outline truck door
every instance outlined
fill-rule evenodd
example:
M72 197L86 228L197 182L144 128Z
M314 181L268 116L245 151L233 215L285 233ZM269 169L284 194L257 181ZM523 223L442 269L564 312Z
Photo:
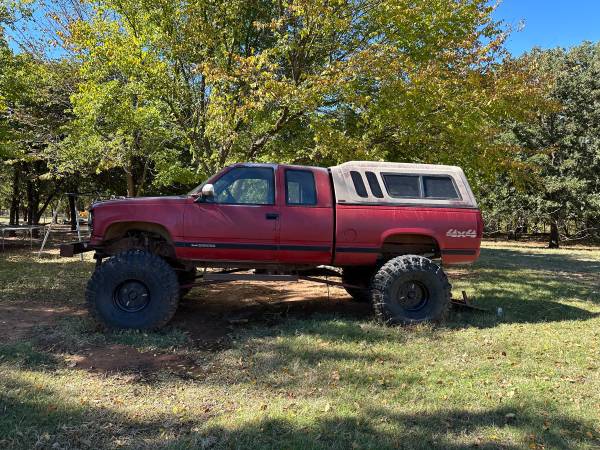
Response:
M181 257L200 260L244 261L275 261L277 257L279 214L279 208L276 204L275 176L273 167L249 166L236 166L225 172L213 182L215 194L213 198L202 199L188 205L185 213L184 242L178 243L178 253Z
M280 167L278 175L278 190L285 195L279 195L280 209L280 235L279 260L284 263L330 264L332 258L333 232L333 206L330 177L326 169L310 169L286 167Z

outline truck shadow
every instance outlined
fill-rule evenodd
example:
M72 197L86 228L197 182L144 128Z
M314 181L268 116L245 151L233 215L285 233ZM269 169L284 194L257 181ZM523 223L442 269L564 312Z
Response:
M571 255L539 255L504 249L483 249L481 259L475 266L449 270L449 277L454 286L454 296L459 298L461 290L467 291L474 304L485 310L453 309L450 314L446 326L453 328L471 326L488 328L505 323L537 323L592 319L600 314L594 310L600 303L600 293L599 262L579 259ZM189 299L182 303L173 323L177 326L203 333L202 326L205 322L239 328L258 323L275 324L284 319L300 319L329 320L338 318L356 322L374 319L371 304L355 302L340 288L328 288L320 284L302 282L293 284L253 283L235 283L207 288L197 288L192 291ZM498 308L502 308L502 314L498 315Z

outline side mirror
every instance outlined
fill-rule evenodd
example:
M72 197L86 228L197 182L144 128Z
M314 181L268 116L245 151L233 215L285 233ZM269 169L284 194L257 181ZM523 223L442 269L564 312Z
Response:
M205 184L202 188L201 194L201 198L206 199L210 199L214 198L215 193L213 184Z

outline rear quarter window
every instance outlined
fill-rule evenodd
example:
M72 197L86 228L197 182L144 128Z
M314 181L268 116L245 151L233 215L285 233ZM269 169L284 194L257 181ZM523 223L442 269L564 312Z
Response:
M363 198L367 198L368 196L367 190L362 177L360 173L355 171L351 171L350 173L356 192L359 196Z
M425 176L423 178L424 198L441 199L459 199L460 197L452 178L444 176Z
M367 171L365 174L371 190L372 194L377 198L383 198L384 196L380 186L379 182L375 173Z

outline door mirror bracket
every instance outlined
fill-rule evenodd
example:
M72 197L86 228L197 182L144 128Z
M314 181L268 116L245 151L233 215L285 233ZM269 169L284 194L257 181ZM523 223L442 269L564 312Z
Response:
M209 183L207 183L202 187L201 194L197 199L196 202L203 202L208 201L214 199L215 194L214 185Z

